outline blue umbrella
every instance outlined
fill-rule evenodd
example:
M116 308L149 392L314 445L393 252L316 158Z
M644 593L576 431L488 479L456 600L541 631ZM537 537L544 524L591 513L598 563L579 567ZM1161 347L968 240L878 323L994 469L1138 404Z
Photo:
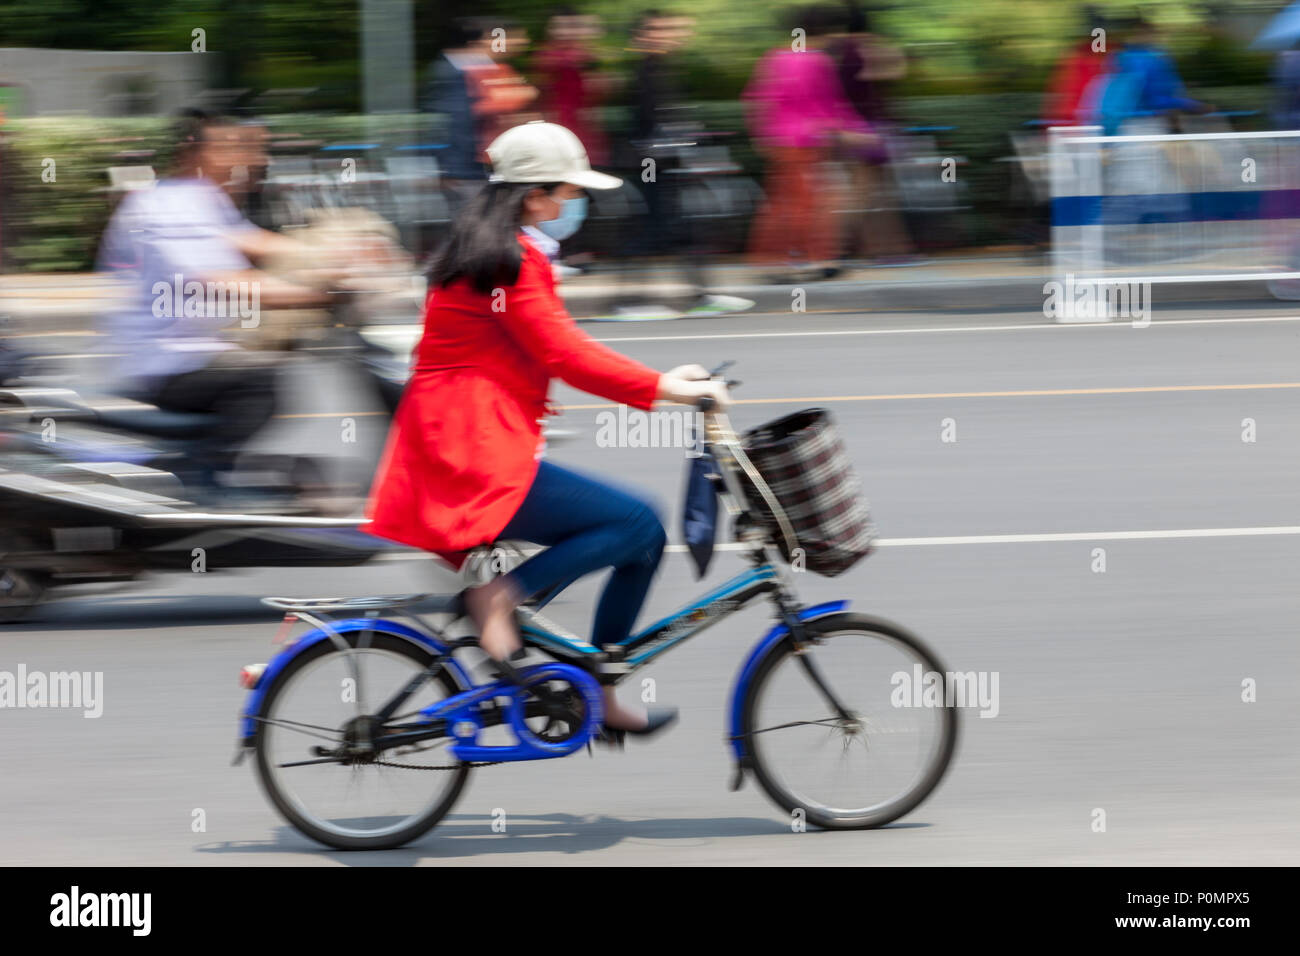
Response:
M1297 0L1277 15L1255 39L1251 45L1252 49L1261 50L1290 48L1300 37L1300 0Z

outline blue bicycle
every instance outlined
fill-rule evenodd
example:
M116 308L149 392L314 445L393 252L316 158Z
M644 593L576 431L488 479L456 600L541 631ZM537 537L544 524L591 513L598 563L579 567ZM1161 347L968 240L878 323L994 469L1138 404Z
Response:
M762 597L771 602L777 622L747 654L732 689L726 738L735 761L734 791L750 771L775 804L822 829L879 828L912 810L934 790L952 758L957 735L956 711L948 699L926 707L895 691L899 675L945 674L935 655L914 635L887 620L847 611L847 600L806 607L799 604L770 527L750 519L757 493L779 511L724 414L705 411L702 443L719 468L723 500L750 568L619 645L594 646L540 615L538 603L518 609L521 637L543 662L520 668L525 687L502 680L475 681L464 655L480 653L464 612L460 596L412 595L341 600L268 598L264 602L311 626L263 669L244 669L250 695L243 710L237 762L252 750L259 780L274 807L300 832L328 846L344 849L384 849L402 845L423 835L450 811L474 768L509 762L568 756L602 738L602 685L617 683L666 652ZM392 611L407 620L377 617Z

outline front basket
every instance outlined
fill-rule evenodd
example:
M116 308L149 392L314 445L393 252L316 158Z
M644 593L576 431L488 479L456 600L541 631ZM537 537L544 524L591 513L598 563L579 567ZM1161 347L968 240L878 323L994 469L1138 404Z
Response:
M828 410L811 407L747 431L740 440L746 455L770 491L786 522L781 522L770 501L751 481L746 490L753 516L772 535L786 561L829 577L840 574L874 551L875 529L859 480ZM793 531L794 547L789 543L786 531Z

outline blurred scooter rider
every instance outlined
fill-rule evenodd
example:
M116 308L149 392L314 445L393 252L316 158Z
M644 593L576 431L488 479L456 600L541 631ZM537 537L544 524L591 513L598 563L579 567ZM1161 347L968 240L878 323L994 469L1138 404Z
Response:
M116 272L133 287L127 304L109 319L107 330L117 359L111 375L113 390L170 411L215 415L194 462L206 479L230 464L237 449L270 418L275 408L274 365L260 355L239 348L237 329L256 329L262 308L323 307L328 295L254 269L250 261L299 248L295 241L253 225L242 216L222 187L237 180L251 163L248 137L226 118L187 109L175 124L175 153L169 174L152 189L132 193L118 207L107 227L100 252L100 268Z

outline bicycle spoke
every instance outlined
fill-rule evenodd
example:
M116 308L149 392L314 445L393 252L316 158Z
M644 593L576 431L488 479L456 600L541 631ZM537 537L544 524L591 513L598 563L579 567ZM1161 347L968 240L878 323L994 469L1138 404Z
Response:
M343 758L337 757L326 757L317 759L280 763L275 766L280 769L287 768L316 765L331 763L339 763L343 762Z
M281 726L287 729L295 730L306 735L338 743L342 741L342 737L337 728L325 727L279 718L267 718L258 716L254 718L257 722L270 725ZM322 731L333 736L317 733L310 733L311 729Z
M815 720L797 720L766 728L750 731L750 735L772 732L777 730L788 729L801 726L829 726L833 728L841 719L837 717L828 717Z
M906 812L932 789L949 760L954 726L950 707L897 707L893 697L893 674L910 674L917 663L927 672L941 669L910 640L885 630L849 627L821 632L815 651L816 665L787 651L763 673L747 713L746 735L761 785L782 807L802 809L816 825L835 827L878 826ZM824 713L830 700L841 715L801 719L808 711ZM871 620L845 614L846 620Z
M287 674L260 720L257 765L278 809L298 828L327 844L352 848L384 846L404 841L404 835L432 825L463 786L467 765L455 758L448 749L454 740L446 736L421 737L383 749L386 736L411 732L446 733L438 722L421 718L421 714L457 690L449 673L421 682L402 714L380 724L369 710L358 711L363 693L370 701L392 699L428 666L429 654L404 639L378 631L348 633L344 639L363 646L321 645L319 651ZM303 753L303 740L313 736L329 742ZM356 681L355 700L340 691L340 680L346 692L349 678Z

